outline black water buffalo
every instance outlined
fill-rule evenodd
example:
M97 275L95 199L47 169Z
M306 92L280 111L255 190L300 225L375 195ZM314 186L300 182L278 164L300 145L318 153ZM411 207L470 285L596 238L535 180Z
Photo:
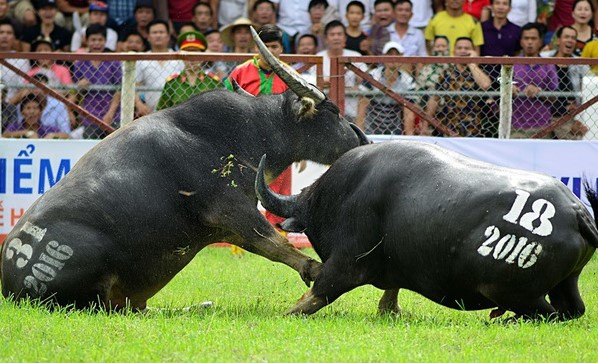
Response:
M577 286L578 276L598 245L598 234L594 220L584 206L562 183L551 177L535 173L500 167L474 160L430 144L410 141L401 141L364 146L351 150L338 159L324 175L299 195L284 197L275 194L266 187L260 169L255 183L258 196L265 208L287 219L280 225L288 231L304 231L324 264L312 287L288 313L314 313L351 289L366 284L385 290L379 304L380 312L399 311L397 300L399 288L409 289L447 307L466 310L497 308L490 314L493 318L508 310L527 318L554 317L565 319L579 317L586 311ZM595 193L587 187L592 209L598 211L598 200Z
M112 134L83 156L70 173L32 205L9 234L2 248L1 265L2 292L5 297L47 300L63 306L145 309L146 301L170 281L204 247L217 241L226 241L275 261L281 262L297 270L308 285L319 271L321 264L297 250L269 224L258 210L254 182L260 157L265 153L272 156L266 168L272 179L293 162L305 159L331 163L346 151L367 142L366 136L339 116L339 109L318 90L285 70L281 63L274 63L275 71L294 89L280 95L253 97L224 90L217 90L197 95L184 104L143 117ZM276 61L271 55L265 54L271 63Z

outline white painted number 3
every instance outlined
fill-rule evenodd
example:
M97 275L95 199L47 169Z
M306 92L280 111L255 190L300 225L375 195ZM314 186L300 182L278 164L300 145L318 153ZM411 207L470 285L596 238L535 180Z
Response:
M555 208L552 203L544 199L538 199L533 202L531 206L532 211L522 215L523 210L530 196L529 192L521 190L515 190L517 196L509 212L503 216L503 219L514 224L518 224L524 228L539 236L547 236L551 234L553 230L553 227L550 220L555 214ZM535 221L539 221L539 225L534 228L534 224L538 223Z

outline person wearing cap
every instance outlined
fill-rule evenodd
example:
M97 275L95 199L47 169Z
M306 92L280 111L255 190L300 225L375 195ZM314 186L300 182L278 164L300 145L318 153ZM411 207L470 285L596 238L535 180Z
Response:
M179 74L174 74L167 79L156 108L158 110L164 109L182 103L194 95L205 91L223 87L220 79L214 74L210 72L205 72L202 68L202 62L194 61L185 61L185 69ZM192 31L181 34L177 39L177 45L181 52L191 52L196 53L201 52L205 52L207 48L207 41L203 33Z
M37 3L37 10L41 23L31 27L27 27L24 32L22 40L22 50L26 52L30 51L32 42L40 36L49 36L53 43L55 50L69 52L72 35L70 31L56 24L54 19L57 13L57 6L55 0L39 0Z
M249 53L252 42L252 38L250 28L253 24L248 18L238 18L232 23L221 28L221 36L223 43L227 46L230 53Z
M147 90L140 90L140 96L151 109L155 110L166 82L166 79L173 74L180 74L186 66L182 60L172 60L143 60L137 62L136 73L136 83L138 86L148 88ZM148 53L171 53L175 51L169 47L170 39L170 27L168 21L157 19L149 23L148 28L148 40L150 44L150 49Z
M105 26L107 26L108 18L108 5L102 1L94 1L89 6L89 24L99 24ZM84 46L85 32L87 28L86 26L79 31L74 32L71 41L71 52L77 52ZM106 47L112 51L117 51L118 34L114 29L107 27Z
M414 113L384 94L380 93L379 95L361 97L359 103L356 124L368 134L401 135L414 135ZM403 69L401 64L397 62L386 62L382 65L371 72L372 77L394 92L400 95L403 93L415 90L415 81L412 75ZM394 56L400 56L404 54L405 50L401 44L396 42L386 42L383 48L383 55ZM377 91L377 89L367 81L363 81L360 87L360 91Z
M468 96L463 93L472 92L477 93L488 90L491 86L491 80L478 64L471 63L467 64L450 64L440 76L436 90L443 91L451 91L452 96L439 96L432 96L427 105L426 113L433 115L450 129L463 137L482 137L482 118L486 116L483 111L485 104L485 98L477 95ZM454 55L458 57L479 57L472 39L467 37L461 37L456 40L454 47Z
M227 89L233 91L231 80L235 80L237 84L250 94L256 95L264 95L279 94L288 90L287 84L273 72L267 61L258 54L251 59L239 65L232 71L224 82ZM266 24L259 30L258 35L275 58L279 58L283 51L283 46L282 42L283 32L277 25ZM271 189L280 194L287 195L291 195L291 167L289 167L270 184ZM266 218L274 225L285 220L266 211Z

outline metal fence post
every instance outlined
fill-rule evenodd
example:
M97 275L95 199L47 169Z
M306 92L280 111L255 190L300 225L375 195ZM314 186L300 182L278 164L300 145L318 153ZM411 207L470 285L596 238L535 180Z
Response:
M122 82L121 89L122 89L121 96L121 127L126 125L132 121L134 117L135 92L136 70L136 61L124 61L124 65Z
M503 64L501 68L500 85L500 107L498 135L498 139L509 139L510 137L512 113L512 104L513 82L513 65L509 65Z

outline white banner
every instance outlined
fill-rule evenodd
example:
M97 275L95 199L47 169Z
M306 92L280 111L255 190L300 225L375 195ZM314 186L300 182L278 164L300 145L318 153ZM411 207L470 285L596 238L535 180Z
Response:
M398 137L371 136L375 142L410 139L433 143L477 159L504 166L546 173L559 179L572 190L575 195L582 196L582 178L586 176L592 186L596 187L598 178L598 141L511 140L468 138ZM44 140L0 139L0 242L34 201L68 172L84 153L90 150L98 141L84 140ZM307 169L300 173L297 168L293 167L293 193L299 193L301 189L310 184L326 170L324 166L309 162Z
M67 174L78 159L92 148L99 141L83 140L41 140L19 139L0 139L0 240L1 242L30 205L42 194Z

